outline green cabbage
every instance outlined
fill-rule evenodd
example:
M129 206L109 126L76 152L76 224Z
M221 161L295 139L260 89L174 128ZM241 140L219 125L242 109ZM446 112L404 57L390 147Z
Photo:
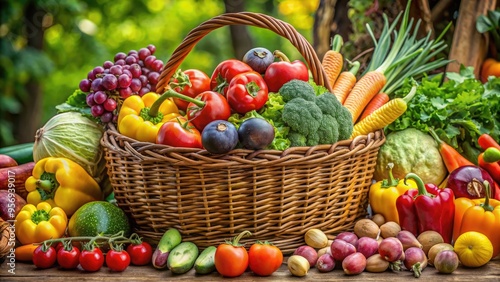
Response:
M65 157L77 163L81 166L99 183L107 177L105 165L104 152L100 143L104 130L102 126L77 112L64 112L54 116L41 128L36 133L33 151L33 157L35 162L47 157Z

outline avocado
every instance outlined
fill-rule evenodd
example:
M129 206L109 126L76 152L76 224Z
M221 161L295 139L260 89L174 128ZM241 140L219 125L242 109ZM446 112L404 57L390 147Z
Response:
M85 204L78 209L71 217L68 224L68 232L71 237L82 236L95 236L99 234L104 234L111 235L123 231L126 237L130 236L131 230L129 221L122 209L111 203L104 201L94 201Z

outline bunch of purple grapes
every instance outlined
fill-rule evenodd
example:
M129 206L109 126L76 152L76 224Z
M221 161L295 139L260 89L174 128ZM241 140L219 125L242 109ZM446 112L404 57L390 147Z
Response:
M142 95L155 90L164 63L153 55L156 50L155 46L151 44L145 48L141 48L139 51L131 50L126 54L122 52L117 53L114 57L114 62L108 61L104 62L102 66L98 66L89 72L86 79L82 80L79 85L81 90L88 93L86 99L87 104L91 107L91 114L95 117L100 118L102 123L116 122L118 114L118 106L123 100L132 95Z

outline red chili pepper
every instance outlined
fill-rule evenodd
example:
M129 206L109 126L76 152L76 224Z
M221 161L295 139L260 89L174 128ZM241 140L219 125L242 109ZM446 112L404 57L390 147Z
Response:
M309 75L307 66L300 60L296 60L292 62L287 58L285 54L280 51L276 50L274 53L275 57L279 58L281 61L272 63L266 70L264 77L266 83L270 92L278 92L282 85L291 80L296 79L307 81L309 80Z
M405 184L407 179L412 179L416 182L418 189L410 189L402 195L397 198L396 202L401 228L411 232L416 236L425 231L432 230L438 232L443 238L445 243L450 243L452 239L454 214L455 213L454 198L454 194L452 190L448 188L442 189L433 184L424 184L421 178L413 173L408 173L405 178Z
M236 112L243 115L248 112L254 110L259 110L264 106L268 99L268 88L262 76L256 72L247 72L236 75L231 81L226 94L227 100L232 109Z
M478 137L478 143L480 147L484 150L488 149L490 147L494 147L498 149L500 149L500 145L495 141L495 139L488 134L485 133L485 134L480 135L479 139Z
M438 148L447 169L449 173L450 173L459 167L469 165L475 165L463 156L455 149L451 146L439 138L435 131L429 128L429 132L434 139L435 139L438 144Z
M222 62L215 68L211 76L210 84L211 90L220 93L225 97L230 83L233 78L240 73L249 72L254 71L251 67L242 61L234 59L230 59Z
M206 91L201 93L194 98L183 95L169 88L163 95L167 95L169 97L179 98L189 102L186 111L187 118L201 133L207 124L215 120L227 120L231 114L231 109L225 97L218 93L213 91Z

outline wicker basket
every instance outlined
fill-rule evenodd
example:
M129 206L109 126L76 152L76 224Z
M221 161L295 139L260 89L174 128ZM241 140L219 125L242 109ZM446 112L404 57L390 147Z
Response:
M177 228L186 240L192 241L202 248L220 243L246 230L252 231L253 236L242 241L269 240L282 249L285 255L304 243L303 234L310 228L319 228L330 236L352 229L355 220L366 215L368 189L371 183L378 151L385 140L382 130L331 145L321 145L313 147L292 147L285 151L236 149L225 155L212 155L204 150L173 147L137 141L122 135L111 125L105 133L101 142L104 148L108 171L118 204L132 220L138 234L155 243L169 227ZM157 87L157 92L161 93L172 75L197 42L210 31L226 25L242 24L266 28L288 39L300 52L306 61L316 82L329 88L326 81L324 71L312 47L291 25L266 15L245 12L225 14L208 20L191 31L166 63Z

